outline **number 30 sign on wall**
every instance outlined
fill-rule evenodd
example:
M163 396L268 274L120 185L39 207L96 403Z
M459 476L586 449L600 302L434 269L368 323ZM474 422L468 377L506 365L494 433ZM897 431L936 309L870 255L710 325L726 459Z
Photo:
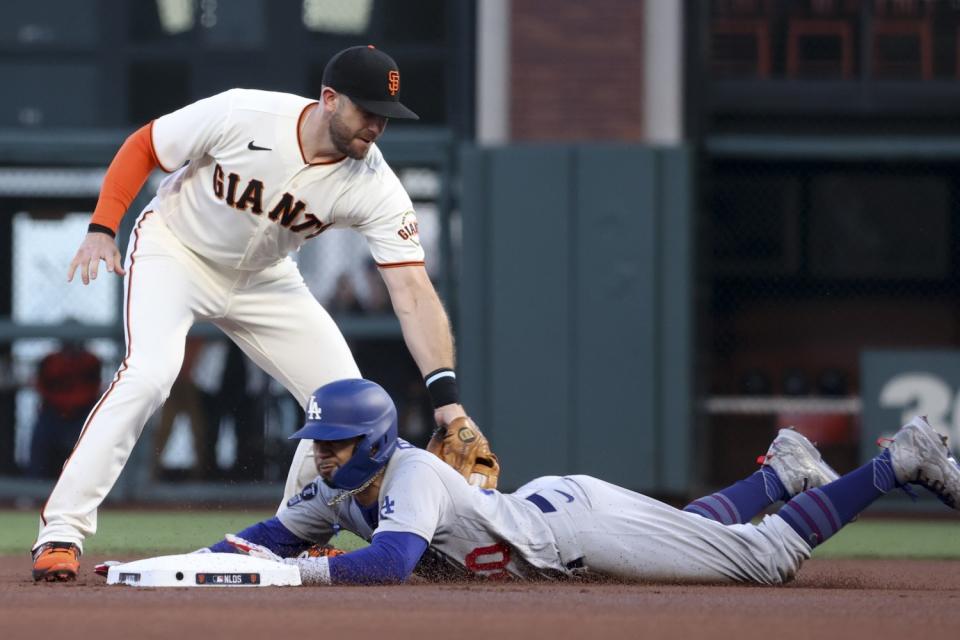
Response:
M916 415L924 415L933 427L949 437L949 443L954 453L960 452L960 351L897 351L878 350L862 352L861 360L862 399L863 405L861 432L861 459L865 461L876 454L876 438L893 434L898 427Z

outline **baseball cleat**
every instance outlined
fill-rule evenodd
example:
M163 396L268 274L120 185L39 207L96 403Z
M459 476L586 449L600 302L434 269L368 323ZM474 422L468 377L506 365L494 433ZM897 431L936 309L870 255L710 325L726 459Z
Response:
M60 542L51 542L43 544L33 552L33 577L35 581L62 582L75 580L79 570L79 557L81 552L76 544Z
M948 506L955 509L960 509L960 465L951 457L946 438L931 427L924 417L917 416L899 430L889 443L888 447L896 480L900 485L917 484L929 490Z
M758 463L772 468L779 478L791 498L809 489L819 487L838 479L839 475L825 462L816 447L804 436L792 428L785 428L780 430L770 446L766 454L758 458Z

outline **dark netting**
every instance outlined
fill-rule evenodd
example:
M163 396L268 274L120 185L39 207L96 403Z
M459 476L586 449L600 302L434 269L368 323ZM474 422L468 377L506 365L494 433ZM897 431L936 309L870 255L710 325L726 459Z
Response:
M907 412L929 412L936 427L960 441L960 369L953 373L960 336L958 317L958 233L953 218L960 202L956 169L960 148L955 142L960 82L960 2L913 0L715 0L699 24L705 48L702 83L692 89L705 142L700 174L698 327L704 432L722 450L711 458L709 480L722 484L753 468L753 460L722 451L725 441L763 453L775 428L792 424L819 443L827 458L843 469L850 469L870 451L881 421L892 431Z
M734 429L751 420L763 425L807 422L831 444L845 447L844 458L852 464L856 456L856 428L861 390L860 354L869 349L954 349L960 346L957 299L960 292L960 271L956 262L958 235L953 216L960 201L955 166L952 162L781 162L767 161L716 161L706 182L702 242L705 344L709 395L770 399L751 410L725 411L715 406L711 417L717 427L730 423ZM815 415L805 413L817 399L829 400ZM804 399L806 404L791 404L791 399Z

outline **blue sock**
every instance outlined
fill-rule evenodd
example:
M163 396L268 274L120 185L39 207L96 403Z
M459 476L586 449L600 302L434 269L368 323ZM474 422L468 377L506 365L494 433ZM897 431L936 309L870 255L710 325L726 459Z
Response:
M897 486L894 472L891 464L889 449L885 451L860 468L822 487L801 493L785 504L777 514L813 547L823 543L837 532L877 499Z
M773 503L789 499L783 484L771 468L764 466L752 475L718 492L696 500L686 506L684 510L724 524L741 524L749 521Z

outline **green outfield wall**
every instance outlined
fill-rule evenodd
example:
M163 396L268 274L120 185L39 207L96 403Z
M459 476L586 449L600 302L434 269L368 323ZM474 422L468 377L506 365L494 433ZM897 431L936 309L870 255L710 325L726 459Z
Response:
M460 369L466 405L493 439L504 466L502 485L510 489L537 475L587 473L636 490L661 493L684 492L689 488L692 420L692 174L688 150L607 144L465 148L461 153L463 247L458 326Z

